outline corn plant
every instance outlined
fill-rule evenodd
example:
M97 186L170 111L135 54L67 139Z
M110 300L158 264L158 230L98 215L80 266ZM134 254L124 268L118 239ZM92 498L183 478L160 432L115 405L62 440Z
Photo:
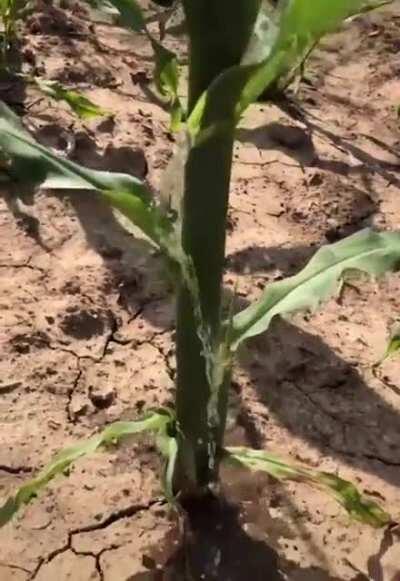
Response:
M7 57L7 53L10 47L12 41L15 36L16 32L16 23L18 16L18 7L17 0L0 0L0 16L3 26L3 32L2 45L1 49L3 61L5 62Z
M294 276L268 285L257 302L237 313L223 304L222 282L233 145L236 126L247 108L267 89L278 81L292 76L322 36L335 30L344 19L373 6L364 0L283 0L275 7L260 0L182 0L189 40L189 82L186 111L178 97L177 63L172 54L155 41L147 29L142 12L134 0L107 0L107 6L117 10L121 23L148 38L156 54L156 77L158 85L168 99L175 119L179 109L182 137L172 170L183 174L175 176L176 189L169 198L171 204L161 203L145 184L132 176L91 170L55 155L32 138L15 115L3 105L0 112L0 146L4 158L3 167L9 179L21 187L27 184L47 188L78 189L102 197L143 232L164 256L176 283L177 302L176 325L176 359L177 365L175 409L149 411L144 418L130 422L115 422L87 441L65 449L34 478L11 495L0 510L0 525L8 522L21 506L30 501L49 480L66 469L78 458L126 435L146 431L153 433L166 462L163 480L167 498L179 507L188 499L203 497L218 490L219 470L223 462L265 472L277 479L299 480L326 490L354 517L376 527L386 525L390 516L373 501L362 496L353 485L337 476L303 467L277 457L269 451L223 447L233 360L238 349L246 340L267 331L273 319L304 309L314 309L340 289L347 275L356 271L375 277L396 269L400 261L400 232L363 231L319 250L303 270Z
M56 101L62 101L67 104L72 111L81 119L89 119L109 114L87 98L76 91L67 88L63 86L58 82L53 80L46 80L40 77L30 75L15 71L9 55L10 50L17 35L17 21L28 15L32 10L32 6L30 6L28 0L0 0L0 18L3 28L0 51L1 58L0 63L0 71L5 70L19 78L25 83L35 87L48 97Z

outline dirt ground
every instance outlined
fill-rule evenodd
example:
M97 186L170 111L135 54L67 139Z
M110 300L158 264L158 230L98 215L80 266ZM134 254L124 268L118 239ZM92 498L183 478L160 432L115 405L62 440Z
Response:
M0 206L0 499L34 473L60 448L90 434L111 420L136 417L143 409L170 403L174 391L173 302L158 256L146 241L127 233L106 206L82 193L70 194L3 192ZM249 110L238 132L230 211L226 285L237 290L244 304L256 297L267 282L297 271L319 245L369 225L391 229L400 228L400 124L395 111L400 102L400 9L398 1L391 8L356 20L324 44L314 57L291 111L261 103ZM400 277L396 274L381 281L355 281L318 313L295 317L291 322L277 321L268 335L253 341L241 355L235 373L229 441L246 441L320 469L334 471L351 480L400 518L400 359L387 361L379 370L373 367L382 355L388 335L400 312ZM163 500L157 475L159 462L150 441L136 440L78 463L67 478L60 478L0 534L0 581L134 581L175 579L165 561L177 545L174 520ZM151 77L150 51L143 40L86 14L79 6L69 2L66 13L41 4L23 28L22 66L77 88L113 114L113 118L80 123L63 105L55 105L34 91L5 79L0 84L0 97L16 108L39 140L92 167L133 173L157 187L173 146L166 113L154 102L149 81ZM229 545L218 574L202 577L224 581L261 580L320 581L398 581L400 577L400 539L387 531L376 531L352 521L330 498L302 485L283 486L257 476L225 474L225 488L239 511L209 538L208 549L219 564L218 539ZM170 44L184 56L182 39L168 34Z

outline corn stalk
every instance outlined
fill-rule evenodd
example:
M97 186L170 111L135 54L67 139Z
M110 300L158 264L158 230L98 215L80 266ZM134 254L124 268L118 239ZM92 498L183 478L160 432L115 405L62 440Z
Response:
M221 341L221 286L225 252L225 235L235 126L231 124L223 133L212 136L204 142L191 147L185 167L182 219L182 245L186 254L191 257L198 284L199 297L195 297L184 281L179 288L177 319L177 392L176 405L179 434L178 477L180 490L190 489L198 491L216 478L217 472L216 450L222 443L226 411L226 393L229 382L229 368L223 375L221 386L215 385L215 374ZM259 0L236 0L233 6L231 0L185 0L184 4L190 40L189 115L201 96L218 76L230 67L239 65L248 44L259 7ZM209 404L214 390L220 390L219 414L213 420ZM201 323L195 314L200 305ZM230 12L229 27L225 21Z

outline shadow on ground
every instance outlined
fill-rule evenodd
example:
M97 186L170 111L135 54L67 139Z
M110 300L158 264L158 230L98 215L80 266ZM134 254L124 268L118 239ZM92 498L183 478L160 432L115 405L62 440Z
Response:
M251 387L256 397L265 407L265 418L271 413L291 433L307 442L324 454L338 458L350 466L375 474L393 485L400 485L399 465L400 418L398 413L366 385L356 368L347 363L319 338L301 330L291 324L279 320L274 323L269 333L251 342L238 363L248 376ZM278 566L278 554L265 541L267 530L263 539L253 539L243 528L237 509L230 505L211 504L206 510L202 507L191 507L190 522L186 523L185 543L170 559L166 566L169 576L159 577L159 572L149 572L148 576L133 577L130 581L143 581L147 579L193 579L242 581L243 579L280 581L285 579ZM125 300L127 309L134 293L128 280L124 280L120 262L126 252L131 259L136 253L153 254L153 248L145 242L136 240L119 225L110 209L95 198L68 194L90 245L102 255L107 266L115 276L115 285L126 284ZM272 267L281 270L283 275L291 274L301 267L315 249L300 247L291 249L271 248L251 248L252 260L245 256L246 250L240 255L228 257L228 268L239 273L243 264L249 263L254 270L268 272ZM85 134L81 142L75 138L74 158L93 167L132 172L143 179L147 171L146 163L140 153L134 160L132 151L110 149L106 155L99 154L94 143ZM243 405L238 418L253 446L261 447L266 443L249 409ZM297 581L338 581L322 570L298 569L293 579ZM31 224L29 233L40 245L40 229ZM386 439L382 439L382 426L385 426ZM357 576L353 581L363 581L363 577ZM382 171L395 171L386 167ZM134 260L130 266L135 269ZM218 564L218 577L215 572ZM147 314L151 317L151 308Z
M119 303L129 314L136 313L138 302L152 300L168 295L170 285L167 281L159 283L154 293L151 288L152 276L161 281L165 266L156 248L144 238L137 238L126 230L116 218L110 206L93 192L58 191L47 194L62 199L71 205L82 228L88 245L100 254L109 273L114 287L118 289L120 297ZM68 154L68 158L96 170L106 169L110 171L126 173L145 180L148 172L146 159L141 149L137 148L107 146L103 152L99 152L94 140L85 132L72 133L53 123L45 126L36 132L35 137L41 143L64 155ZM31 209L34 205L35 191L23 190L16 184L2 195L20 228L39 246L49 254L52 250L42 238L40 220ZM152 317L151 308L146 315Z
M242 142L249 142L262 150L278 150L293 158L302 168L311 167L345 176L357 175L361 176L363 183L369 191L371 187L371 178L374 174L379 175L385 179L387 183L400 187L400 180L398 176L400 172L400 152L394 150L391 146L372 136L362 136L377 145L383 150L397 158L397 162L388 162L369 153L353 143L351 139L347 139L329 130L324 126L324 122L303 109L299 103L283 97L276 105L293 119L304 124L305 128L274 122L253 129L239 128L236 134L237 139ZM313 142L314 135L322 138L342 154L346 152L350 161L341 161L324 158L318 155Z
M295 120L300 121L305 125L305 129L277 122L273 122L253 129L239 128L236 135L239 141L251 143L261 150L278 150L293 158L302 168L311 167L344 176L360 175L367 190L371 189L371 177L376 174L384 178L388 183L400 187L400 180L398 176L400 172L400 155L389 145L369 136L365 137L399 160L393 163L378 158L365 151L351 141L325 128L322 121L305 113L303 109L296 103L287 100L283 100L276 104ZM349 161L341 161L324 158L318 155L313 142L313 136L318 136L324 139L342 154L346 153L349 157Z
M284 522L274 522L260 502L260 485L254 487L254 475L250 487L246 486L246 502L240 505L244 498L220 498L211 497L185 507L187 511L162 547L150 547L146 554L145 560L150 570L133 576L129 581L248 581L284 581L288 579L299 581L341 581L320 567L302 567L282 558L274 548L265 541L288 527ZM368 581L365 576L356 576L353 581ZM322 562L326 562L324 555L320 555Z
M318 337L299 329L294 325L276 320L269 333L252 341L242 354L239 364L248 374L251 387L259 400L265 407L267 416L270 411L288 431L310 443L328 456L337 456L349 465L378 475L392 484L400 485L398 469L400 462L399 414L365 383L355 367L346 362ZM128 310L137 306L138 300L153 300L145 294L151 283L144 282L152 268L160 270L161 261L150 244L143 240L137 240L117 222L110 208L96 198L79 194L68 194L89 243L100 254L113 276L115 287L119 288L121 304ZM302 267L316 249L303 247L275 248L254 247L228 257L227 268L239 273L244 266L247 271L267 274L272 269L279 270L282 276L292 274ZM73 157L97 169L104 166L115 171L129 171L138 177L144 178L148 170L142 152L128 152L127 148L111 149L105 154L99 154L92 140L86 135L82 138L77 135ZM135 261L147 254L146 272L135 269ZM256 426L250 427L251 412L247 417L246 424L256 445ZM150 308L143 313L157 326L160 322ZM163 293L156 299L169 301L168 286L164 285ZM31 225L30 234L35 238L39 229ZM381 426L385 426L386 438L381 439ZM127 264L122 269L121 264L125 259Z
M275 319L268 332L249 341L239 353L239 373L252 392L254 400L265 405L265 420L271 415L291 433L309 443L328 457L336 456L343 462L351 466L376 475L395 486L400 486L400 475L398 469L400 465L400 418L398 412L365 383L356 366L345 361L319 337L307 332L284 320ZM276 248L252 247L228 256L228 269L235 272L260 275L277 280L272 271L283 273L278 278L292 275L303 267L316 249L303 246L292 248ZM246 402L241 408L238 419L245 429L251 445L257 448L264 448L266 443L250 407L246 409ZM379 373L374 373L376 381L382 390L391 389L380 380ZM341 320L345 330L350 321L343 312ZM241 297L240 309L245 308L249 303ZM240 386L234 386L240 399L242 395ZM385 438L382 438L382 426L385 426ZM351 292L357 292L357 287L351 287ZM359 341L356 337L347 340Z

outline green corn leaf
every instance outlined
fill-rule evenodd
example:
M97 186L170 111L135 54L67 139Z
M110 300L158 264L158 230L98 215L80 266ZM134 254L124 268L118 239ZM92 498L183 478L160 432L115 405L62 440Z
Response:
M33 80L36 85L44 94L57 101L64 101L78 117L85 120L89 120L98 117L110 115L110 113L104 110L83 95L75 91L67 89L56 81L45 80L37 77Z
M362 495L353 484L333 474L312 470L286 461L272 454L261 451L238 447L226 448L225 460L233 464L238 464L250 470L266 472L272 477L278 480L291 480L303 482L317 487L327 492L337 500L353 518L377 528L388 525L391 521L390 515L383 510L378 504Z
M103 191L122 191L134 195L147 202L151 199L151 194L144 184L138 179L130 175L93 170L82 167L75 163L54 154L47 148L37 143L33 138L23 127L19 119L4 103L0 101L0 147L11 159L10 175L19 181L28 180L30 184L49 188L86 189ZM23 174L28 174L26 178Z
M170 504L175 504L175 499L173 489L173 480L178 450L178 443L176 437L169 435L167 430L159 432L157 439L157 447L165 459L165 466L163 476L163 485L165 496Z
M256 23L253 37L245 54L241 65L233 67L220 75L198 101L189 118L188 124L192 137L198 136L213 127L218 131L224 132L226 126L236 125L246 108L271 86L287 82L323 36L336 30L344 20L356 14L385 4L387 0L332 0L328 2L324 0L282 0L276 10L262 8Z
M281 5L280 31L275 48L275 52L287 51L286 61L282 62L282 69L279 73L280 77L289 74L301 64L324 35L335 32L346 19L357 14L376 8L386 3L386 0L333 0L328 3L324 0L315 0L311 3L307 0L282 0Z
M119 12L113 5L109 0L86 0L89 5L96 10L97 10L111 16L118 16Z
M335 31L343 21L352 16L378 7L386 3L386 0L333 0L328 3L323 0L314 0L312 4L307 0L281 0L281 20L279 44L283 45L292 37L296 37L296 45L303 47L308 43L313 44L326 34Z
M166 48L152 36L147 27L143 13L138 3L134 0L106 0L106 12L110 13L110 5L116 10L119 16L119 23L123 26L135 32L141 32L145 34L150 42L153 50L155 59L154 80L156 86L161 95L167 99L171 110L171 130L175 131L179 130L184 113L182 105L178 96L179 68L177 56L173 52ZM101 3L105 0L96 0L98 9L101 9Z
M251 38L241 63L243 65L265 62L270 55L278 37L279 33L279 11L276 7L271 5L268 1L264 1L261 5Z
M255 72L255 79L251 79L246 89L247 96L242 106L246 106L246 101L253 100L259 96L256 92L252 96L252 90L259 92L263 77L268 83L271 75L275 76L273 83L283 79L299 67L317 44L324 36L337 30L343 22L350 17L386 4L392 0L333 0L328 3L324 0L315 0L311 3L307 0L281 0L277 10L270 18L274 23L278 22L279 32L273 36L268 28L266 38L269 43L274 39L274 45L268 50L272 58L261 61L258 57L253 61L260 64L259 70Z
M167 464L165 472L165 479L164 477L165 485L165 494L167 499L171 504L175 504L175 500L173 486L173 481L178 453L178 443L176 438L169 437L169 440Z
M29 137L29 134L25 128L20 117L10 108L2 101L0 99L0 118L6 120L12 128L24 134Z
M145 20L142 9L136 0L86 0L91 6L100 11L113 16L117 16L118 20L121 25L133 30L136 32L143 32L146 27Z
M162 95L175 97L177 96L178 84L178 67L176 55L171 51L162 46L159 42L151 38L152 45L156 59L155 80L158 89Z
M125 174L91 170L54 154L47 148L39 144L22 128L19 120L4 104L0 102L0 149L8 158L10 162L7 168L8 177L20 185L40 187L52 189L80 189L95 192L103 196L114 207L120 211L146 234L156 245L163 246L163 242L172 226L160 212L153 202L151 194L143 182L132 176Z
M231 332L231 347L234 351L243 340L261 333L267 330L273 318L278 315L286 315L300 310L317 308L321 302L330 298L340 288L344 278L350 272L359 271L372 276L378 276L390 271L396 270L400 264L400 232L378 233L367 229L334 244L323 247L318 251L303 270L295 276L268 285L260 299L234 317Z
M153 37L149 36L153 49L155 57L155 64L154 79L157 89L163 97L167 99L170 105L171 121L171 131L177 131L180 129L183 116L183 108L178 95L179 75L179 67L177 58L175 54L156 41Z
M59 452L49 464L39 472L37 476L20 487L14 495L9 497L0 509L0 527L8 523L21 507L29 503L54 477L65 472L78 459L93 453L102 445L116 442L122 438L131 435L149 431L159 433L165 432L167 426L172 420L170 411L161 411L149 414L139 421L121 421L111 424L100 433L83 442L71 446Z
M384 355L382 359L378 364L378 365L387 359L391 357L399 354L400 348L400 326L396 324L396 327L392 330L390 338Z
M119 22L124 26L126 26L137 32L142 32L146 28L144 15L140 6L136 0L110 0L111 4L113 4L118 10L120 15L119 18Z

